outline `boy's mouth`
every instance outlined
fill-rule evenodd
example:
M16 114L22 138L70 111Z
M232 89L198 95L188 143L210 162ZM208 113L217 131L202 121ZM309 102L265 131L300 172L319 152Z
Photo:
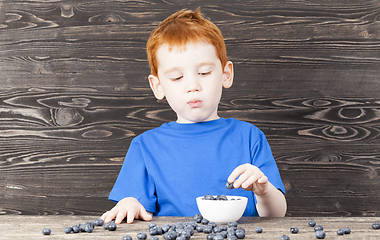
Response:
M188 105L193 108L197 108L201 106L202 105L202 101L200 100L192 100L188 102Z

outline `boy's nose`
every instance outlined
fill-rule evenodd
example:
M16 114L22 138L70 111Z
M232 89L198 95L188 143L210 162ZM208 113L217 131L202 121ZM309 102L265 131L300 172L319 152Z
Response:
M190 92L196 92L201 90L201 87L197 78L197 76L193 77L188 78L187 85L187 91Z

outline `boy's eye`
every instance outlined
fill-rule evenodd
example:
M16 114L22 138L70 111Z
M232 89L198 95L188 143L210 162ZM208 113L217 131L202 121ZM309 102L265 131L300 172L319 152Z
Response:
M204 76L211 74L211 71L207 71L209 72L200 72L199 75Z
M173 81L177 81L183 78L183 76L177 76L179 77L174 77L170 79Z

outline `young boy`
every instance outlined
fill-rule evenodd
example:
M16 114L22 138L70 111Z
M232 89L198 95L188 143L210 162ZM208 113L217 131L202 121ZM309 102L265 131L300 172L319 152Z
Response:
M219 195L235 195L248 197L248 204L243 216L285 216L287 205L284 195L285 189L268 143L263 133L254 125L234 119L219 118L217 111L223 88L230 88L233 82L233 63L227 60L226 48L221 32L213 23L202 17L199 9L194 12L181 10L162 22L152 33L147 43L147 51L151 72L149 79L150 86L157 100L165 98L178 117L176 122L166 123L155 129L149 130L133 139L118 177L108 199L118 203L110 210L103 214L102 219L106 222L113 220L118 224L126 217L128 223L132 223L134 219L151 220L153 215L160 216L194 216L198 211L195 199L206 194ZM229 191L226 187L226 181L233 183L235 189Z

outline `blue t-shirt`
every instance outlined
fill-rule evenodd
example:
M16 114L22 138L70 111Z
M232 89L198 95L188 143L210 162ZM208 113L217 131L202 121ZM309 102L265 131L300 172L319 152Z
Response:
M134 197L144 206L147 211L152 212L156 216L193 216L199 212L196 203L196 197L203 196L207 194L217 195L222 194L227 195L244 196L248 198L248 204L243 216L258 216L256 208L256 200L253 192L240 189L228 190L225 185L228 177L237 166L247 163L257 166L268 178L273 185L285 194L285 189L269 145L261 130L249 123L230 118L221 118L211 121L188 124L182 124L174 122L166 123L157 128L147 131L133 139L126 156L118 177L110 194L109 200L117 202L126 197Z

